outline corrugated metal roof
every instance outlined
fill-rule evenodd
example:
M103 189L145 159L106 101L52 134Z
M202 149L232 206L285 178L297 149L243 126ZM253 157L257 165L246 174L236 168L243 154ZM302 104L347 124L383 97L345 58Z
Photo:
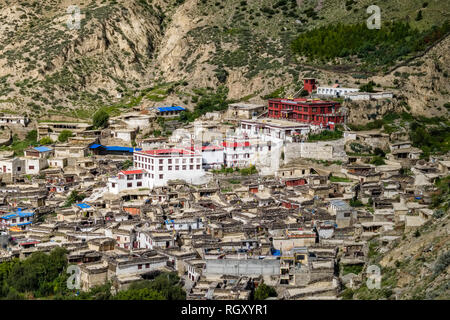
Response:
M45 146L42 146L38 147L34 147L33 149L39 152L45 152L52 151L52 149Z

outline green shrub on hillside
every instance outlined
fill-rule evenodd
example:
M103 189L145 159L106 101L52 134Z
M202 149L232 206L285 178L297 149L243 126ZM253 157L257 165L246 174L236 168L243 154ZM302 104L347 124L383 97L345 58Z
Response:
M368 29L365 23L351 25L337 24L327 25L302 33L297 39L293 41L291 47L293 52L314 59L326 61L330 61L336 58L346 58L352 56L356 56L361 59L367 64L375 66L385 66L393 64L398 60L410 54L424 49L429 45L442 38L450 29L450 25L447 20L441 27L434 27L426 31L421 32L411 27L408 23L400 22L384 23L382 29Z

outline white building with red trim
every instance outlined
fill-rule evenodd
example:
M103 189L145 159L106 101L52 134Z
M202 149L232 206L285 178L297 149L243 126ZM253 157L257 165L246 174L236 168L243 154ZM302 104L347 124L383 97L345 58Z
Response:
M268 158L270 158L273 146L271 141L264 142L259 139L247 139L249 138L239 139L233 138L223 142L222 145L224 148L224 165L227 167L237 167L241 168L248 167L252 165L258 165L266 162Z
M147 188L152 189L156 187L166 186L169 180L183 180L189 183L197 184L203 182L205 174L202 165L202 156L200 152L196 152L185 149L180 149L173 148L169 149L165 149L141 151L135 151L133 155L133 160L134 166L133 170L119 172L118 176L109 179L108 186L111 193L118 194L123 191L132 189Z
M172 148L170 149L165 149L141 151L134 152L134 167L137 169L142 169L148 172L149 184L150 188L165 186L169 180L183 180L189 183L200 183L205 174L202 167L202 157L201 153L185 149L180 149Z

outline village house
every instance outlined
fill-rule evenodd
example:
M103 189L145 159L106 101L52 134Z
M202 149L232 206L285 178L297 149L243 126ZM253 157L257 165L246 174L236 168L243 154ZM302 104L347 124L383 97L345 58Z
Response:
M13 229L16 230L25 230L33 223L33 219L35 215L35 211L25 210L18 208L18 209L10 212L6 214L0 216L0 229L5 230Z
M325 87L321 86L317 87L317 89L316 94L320 96L325 96L338 98L345 95L345 94L355 92L359 92L359 88L346 88L342 87L337 83L331 87Z
M420 149L412 147L412 143L409 141L404 141L400 142L390 143L390 149L391 153L387 155L388 159L391 158L394 160L415 160L419 159L422 152Z
M165 149L141 151L134 152L133 161L135 169L141 170L145 170L147 175L148 186L150 189L167 185L168 181L180 179L192 183L197 183L203 180L204 172L202 166L202 158L201 153L183 149L173 149Z
M370 100L387 99L392 99L394 96L392 92L349 92L343 94L343 98L346 99L354 101Z
M30 121L30 119L26 116L14 115L10 114L0 113L0 124L4 124L11 125L9 124L16 125L20 125L24 127L26 127Z
M228 109L225 116L226 117L233 120L242 119L251 119L262 114L266 111L267 107L265 105L261 104L238 103L233 103L235 104L230 104L228 105Z
M92 288L96 286L103 285L108 279L108 263L105 261L99 261L101 262L84 263L79 265L80 269L80 288L84 291L88 291Z
M57 141L60 133L64 130L68 130L72 132L75 136L84 132L84 131L92 129L92 125L88 123L78 122L52 122L46 121L48 122L39 122L37 127L38 135L38 141L44 137L50 137L53 141Z
M26 173L25 166L25 162L23 159L16 157L12 158L0 158L0 174L10 174L13 178L17 175L24 174Z
M133 256L129 256L117 258L109 262L108 271L108 280L115 276L130 275L141 275L160 269L165 268L167 265L168 257L157 254L158 253L154 251L150 251L137 257Z
M269 141L276 142L287 141L292 142L296 136L306 136L311 130L309 124L296 123L280 119L254 119L250 120L241 120L240 131L250 137L258 138L262 141Z

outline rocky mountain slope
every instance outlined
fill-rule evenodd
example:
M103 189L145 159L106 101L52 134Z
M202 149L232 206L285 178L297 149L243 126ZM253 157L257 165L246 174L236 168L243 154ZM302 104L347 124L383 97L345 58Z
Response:
M72 21L66 10L75 1L53 0L27 2L12 0L1 0L0 8L0 111L25 112L40 118L55 114L88 119L96 109L106 106L113 110L140 104L182 104L192 108L196 103L196 89L209 88L213 91L221 85L228 87L228 99L262 102L266 96L291 95L302 87L302 77L317 77L323 86L339 80L342 85L355 86L373 79L379 86L405 96L409 111L427 116L449 114L444 105L448 101L449 83L448 79L449 67L448 38L420 58L416 59L384 76L382 69L370 75L351 65L319 64L294 55L290 47L291 42L302 32L324 25L341 22L364 23L368 17L366 9L370 4L379 5L382 11L382 22L401 19L408 21L420 30L430 28L433 23L447 19L450 5L446 2L428 1L426 7L423 1L313 0L230 0L225 2L200 0L160 0L92 1L79 5L81 16L80 30L68 28L67 21ZM419 11L423 12L421 21L414 19ZM364 120L358 111L355 121Z
M369 261L362 273L362 285L356 290L347 289L343 291L341 296L345 299L393 299L398 300L421 299L443 299L448 300L450 296L450 222L449 212L442 211L440 215L436 216L419 228L405 233L402 237L387 245L382 245L381 239L374 238L370 243ZM381 283L379 289L368 289L366 284L367 278L367 268L370 265L380 266Z

